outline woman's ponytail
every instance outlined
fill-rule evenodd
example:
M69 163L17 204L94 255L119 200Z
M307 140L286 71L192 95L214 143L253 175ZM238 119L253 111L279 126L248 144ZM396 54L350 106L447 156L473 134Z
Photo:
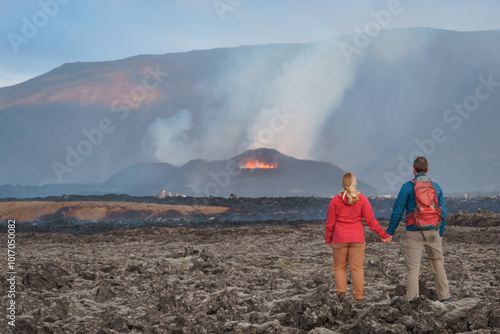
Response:
M347 173L343 175L342 180L342 187L345 189L341 191L340 190L339 194L342 198L343 201L346 196L347 196L348 200L348 204L352 204L359 200L359 193L356 189L357 181L355 175L352 173Z

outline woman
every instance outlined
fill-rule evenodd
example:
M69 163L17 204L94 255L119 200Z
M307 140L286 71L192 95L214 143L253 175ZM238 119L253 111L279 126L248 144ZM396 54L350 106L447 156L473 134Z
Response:
M325 240L328 247L332 248L333 252L333 262L336 290L339 301L341 302L345 299L347 291L347 264L349 264L352 279L353 291L353 295L356 301L363 303L364 285L364 277L363 264L365 249L364 227L362 223L363 218L367 226L381 237L382 242L386 243L392 240L392 237L383 230L374 216L372 208L367 198L356 190L357 181L353 173L345 173L342 178L342 184L343 190L339 192L338 196L333 197L329 205L325 233Z

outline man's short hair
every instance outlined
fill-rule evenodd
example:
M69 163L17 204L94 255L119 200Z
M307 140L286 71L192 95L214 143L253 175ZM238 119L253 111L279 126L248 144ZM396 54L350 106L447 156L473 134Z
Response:
M422 156L418 156L414 161L413 166L414 167L416 172L419 173L426 173L428 170L428 162L426 158Z

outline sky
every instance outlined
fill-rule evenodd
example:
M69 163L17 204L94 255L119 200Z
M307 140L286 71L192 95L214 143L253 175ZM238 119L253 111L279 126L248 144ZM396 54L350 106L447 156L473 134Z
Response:
M461 31L500 30L500 0L477 0L473 1L453 0L404 0L368 1L312 0L120 0L18 0L14 1L2 1L0 16L0 87L12 85L45 73L65 63L115 60L142 54L160 54L245 45L310 42L363 31L370 22L387 18L385 29L424 27ZM388 19L383 13L391 14Z

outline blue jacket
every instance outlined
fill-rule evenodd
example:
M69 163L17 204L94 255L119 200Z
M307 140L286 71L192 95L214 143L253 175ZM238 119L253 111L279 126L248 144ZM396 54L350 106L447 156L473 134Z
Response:
M386 231L388 234L393 235L403 217L407 214L413 212L416 208L414 185L410 180L404 184L402 186L394 205L389 226ZM446 224L445 220L446 212L444 196L441 187L435 182L433 182L439 203L442 209L442 219L440 226L439 233L442 238ZM406 226L406 231L416 231L415 225ZM415 178L425 175L424 172L415 176Z

